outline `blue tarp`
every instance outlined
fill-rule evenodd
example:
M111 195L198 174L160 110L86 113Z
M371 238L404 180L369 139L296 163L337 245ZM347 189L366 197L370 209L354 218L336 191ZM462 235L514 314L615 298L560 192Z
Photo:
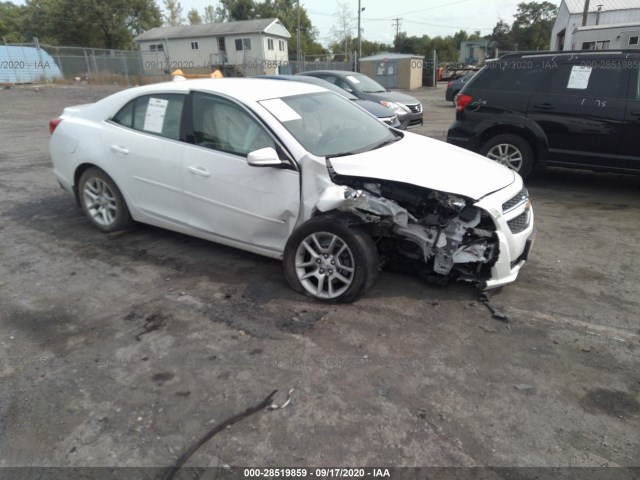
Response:
M22 46L0 46L0 83L31 83L43 81L48 81L62 77L62 73L53 58L41 48Z

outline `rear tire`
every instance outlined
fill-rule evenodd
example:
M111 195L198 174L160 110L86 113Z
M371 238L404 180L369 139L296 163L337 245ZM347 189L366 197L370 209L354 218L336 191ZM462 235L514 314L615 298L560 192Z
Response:
M484 156L501 164L517 172L524 178L531 172L534 164L534 155L531 147L527 141L518 135L510 134L502 134L494 137L487 141L481 148L479 153Z
M361 226L349 226L345 218L334 215L324 215L311 219L296 229L289 239L285 248L283 264L286 278L292 288L296 291L323 302L334 303L345 303L355 301L369 289L374 282L379 272L379 261L376 247L369 233Z
M126 229L132 226L133 222L123 196L113 180L102 170L92 166L82 174L78 183L78 196L82 210L93 225L104 233L108 233Z

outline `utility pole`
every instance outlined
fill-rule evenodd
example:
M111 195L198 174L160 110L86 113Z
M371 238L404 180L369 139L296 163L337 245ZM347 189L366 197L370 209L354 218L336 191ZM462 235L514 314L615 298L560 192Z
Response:
M362 10L361 5L361 0L358 0L358 52L356 64L356 69L359 73L360 71L360 60L362 52L361 45L361 14Z
M300 63L301 61L301 21L300 4L300 0L297 0L297 54L296 58L297 60L297 65L298 71L302 71L305 69L301 69Z
M400 29L402 22L402 18L397 17L394 19L394 23L391 25L394 26L396 29L396 41L399 35Z
M583 14L582 22L582 26L586 26L587 22L588 14L589 10L590 0L585 0Z

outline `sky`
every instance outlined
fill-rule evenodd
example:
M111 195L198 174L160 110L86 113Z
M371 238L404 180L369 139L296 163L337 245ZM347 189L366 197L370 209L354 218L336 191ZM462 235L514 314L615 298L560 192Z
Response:
M394 18L401 18L400 30L412 35L421 36L425 34L431 37L452 35L463 28L469 33L480 29L482 36L491 33L499 18L511 25L518 3L526 0L359 0L364 8L361 19L362 35L366 40L392 43L395 36ZM331 30L336 21L338 0L300 0L301 5L305 8L313 24L319 31L317 40L325 46L332 41ZM204 7L211 4L216 5L217 0L180 0L185 15L188 10L195 8L202 13ZM358 0L341 0L351 7L355 18L358 10ZM548 0L559 6L560 0ZM354 26L353 35L357 33L357 26Z

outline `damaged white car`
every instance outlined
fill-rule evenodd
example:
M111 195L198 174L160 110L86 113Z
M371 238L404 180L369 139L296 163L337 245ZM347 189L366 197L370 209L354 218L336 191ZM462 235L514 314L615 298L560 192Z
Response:
M51 123L50 151L56 177L63 188L72 194L91 222L105 233L127 228L135 220L283 260L286 279L295 290L322 301L347 302L355 300L373 284L380 269L386 266L414 271L428 280L443 283L452 279L473 282L485 290L513 282L527 258L533 239L533 211L519 174L468 151L423 136L394 130L340 96L311 84L261 79L208 79L159 84L123 90L94 104L71 107Z

